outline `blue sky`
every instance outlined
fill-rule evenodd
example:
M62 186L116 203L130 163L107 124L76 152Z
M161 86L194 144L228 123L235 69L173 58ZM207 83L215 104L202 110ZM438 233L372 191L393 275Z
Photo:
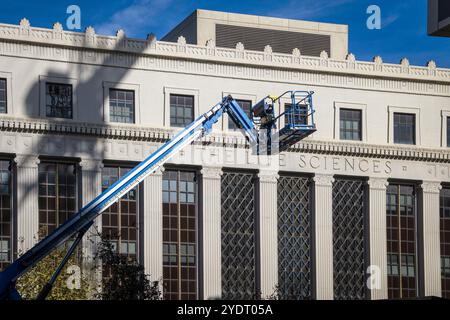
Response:
M358 60L371 60L376 55L381 55L385 62L398 63L402 57L407 57L413 65L424 65L429 60L435 60L439 67L450 67L450 38L440 38L430 37L426 34L427 8L426 0L257 0L131 0L99 1L89 0L55 1L43 0L39 1L24 0L4 2L0 14L0 23L9 23L16 24L23 16L29 19L32 26L51 27L54 22L58 21L64 24L67 18L66 9L71 3L80 6L82 15L82 30L90 25L94 26L97 32L103 34L114 34L117 29L123 28L129 37L143 38L148 34L154 32L159 39L169 30L194 10L198 8L315 21L349 24L349 51L355 54ZM366 8L372 4L380 6L382 15L382 30L369 30L366 26L367 15Z

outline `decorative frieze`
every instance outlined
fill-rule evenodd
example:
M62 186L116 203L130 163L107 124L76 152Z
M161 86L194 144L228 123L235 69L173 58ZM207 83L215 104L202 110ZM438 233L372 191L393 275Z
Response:
M19 118L1 117L0 122L0 131L15 133L10 136L0 136L0 146L4 138L9 145L23 146L16 145L16 134L59 134L63 136L84 136L107 139L152 142L165 142L176 134L177 130L131 126L109 126L72 122L61 122L55 123L45 120L23 119ZM287 152L306 154L347 156L399 160L422 161L440 163L450 163L450 153L445 149L436 149L412 146L408 147L396 145L391 146L363 144L357 145L351 143L313 140L308 139L300 142L290 148ZM222 133L214 133L202 138L194 144L203 144L217 147L221 147L233 145L233 148L247 148L248 144L244 137ZM29 137L20 140L29 147L33 140ZM91 153L96 150L85 150ZM42 148L37 145L37 150Z

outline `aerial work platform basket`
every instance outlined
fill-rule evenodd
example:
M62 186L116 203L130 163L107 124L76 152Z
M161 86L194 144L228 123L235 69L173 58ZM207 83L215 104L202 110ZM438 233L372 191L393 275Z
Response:
M272 134L267 135L272 138L268 143L267 148L270 154L274 147L278 147L279 152L284 151L291 146L315 132L316 128L314 117L315 110L314 110L312 97L314 93L313 91L287 91L279 96L268 96L256 104L252 108L252 117L255 124L260 130L273 130L279 127L281 128L276 135ZM276 105L278 108L278 117L275 113Z

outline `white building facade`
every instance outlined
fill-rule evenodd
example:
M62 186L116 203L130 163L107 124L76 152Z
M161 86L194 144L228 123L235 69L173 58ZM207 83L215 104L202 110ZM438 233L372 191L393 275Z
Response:
M96 220L96 228L114 237L119 251L140 261L152 279L162 281L165 299L252 298L278 296L287 299L377 299L440 296L450 297L450 70L439 68L431 60L426 67L411 66L406 58L399 64L385 64L379 56L372 62L357 61L352 54L341 56L346 49L345 26L333 26L341 34L336 49L332 45L317 56L304 56L298 48L289 53L276 53L268 45L261 51L246 50L241 42L234 48L216 47L214 38L206 43L187 44L185 37L179 36L176 42L157 41L152 35L147 40L129 39L121 29L115 37L97 35L90 26L84 33L67 32L57 23L50 29L35 28L24 18L19 25L0 25L0 268L35 244L39 230L50 232L188 123L230 94L241 103L244 109L268 95L293 90L314 90L317 132L288 150L261 163L247 147L244 136L235 130L226 115L215 126L212 133L177 156ZM85 261L90 262L96 246L86 239L83 243ZM292 20L274 19L272 24L287 22Z

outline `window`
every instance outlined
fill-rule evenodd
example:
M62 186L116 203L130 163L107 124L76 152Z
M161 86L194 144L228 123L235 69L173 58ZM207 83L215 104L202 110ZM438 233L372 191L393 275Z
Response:
M40 237L43 237L54 231L57 227L64 223L68 218L76 212L77 197L76 196L76 168L74 164L46 162L41 162L38 169L39 175L39 223Z
M401 144L412 144L412 145L416 144L416 127L415 114L394 113L394 143Z
M110 121L120 123L135 123L135 96L134 91L128 90L110 89L109 92L110 114Z
M12 197L11 182L12 184L10 161L0 160L0 271L7 267L12 260L12 211L11 207Z
M7 113L7 83L6 79L0 79L0 113Z
M72 85L68 84L46 83L46 116L49 117L73 119L73 100Z
M311 179L304 177L281 175L279 179L277 187L278 199L277 203L278 207L277 213L278 219L278 293L281 299L287 300L312 299L312 263L311 259L312 253L312 232L311 227L312 223L311 204Z
M292 109L292 104L285 104L285 125L290 124L299 125L307 125L308 119L308 106L306 105L301 105L300 104L299 109L295 110Z
M113 248L121 254L126 255L130 260L137 261L138 257L138 193L139 185L117 201L102 214L102 232L108 237L112 244ZM117 166L105 166L102 170L102 191L106 190L114 183L127 174L132 168ZM104 275L107 276L110 272L104 268Z
M450 147L450 117L447 117L447 147Z
M197 232L197 185L195 172L172 170L165 170L163 178L163 183L162 187L163 193L163 273L164 299L197 299L197 262L196 256L197 246L196 242Z
M332 221L333 229L332 233L333 239L333 283L334 299L339 300L359 300L367 298L366 273L367 267L366 262L366 258L368 254L367 247L367 242L368 236L367 232L366 209L367 198L366 187L366 181L344 177L336 177L332 187Z
M346 109L340 109L340 140L349 140L362 141L362 110Z
M257 286L257 253L256 229L255 178L253 173L237 172L224 172L221 178L221 258L222 299L229 300L246 300L258 298L259 289Z
M441 271L442 293L442 297L450 299L450 187L445 187L441 189L440 198L440 238L441 260Z
M186 95L180 95L170 94L170 125L174 127L184 127L189 124L194 120L194 96Z
M251 114L252 101L250 100L236 100L236 101L239 105L245 112L248 117L250 118L252 117ZM236 130L237 128L236 124L233 121L229 116L228 118L228 128L231 130Z
M388 294L389 298L411 298L416 297L417 293L416 266L416 206L415 187L410 185L392 184L388 186L387 193L386 211L387 215L387 244L388 276Z

